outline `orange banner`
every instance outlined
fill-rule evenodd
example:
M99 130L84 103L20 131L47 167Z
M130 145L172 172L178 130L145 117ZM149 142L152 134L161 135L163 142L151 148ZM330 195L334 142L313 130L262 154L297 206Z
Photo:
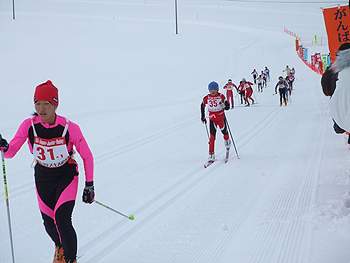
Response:
M328 45L332 62L334 62L336 58L336 52L340 46L342 44L346 42L350 42L350 17L349 6L347 5L345 6L341 6L327 9L323 9L323 12L328 39Z

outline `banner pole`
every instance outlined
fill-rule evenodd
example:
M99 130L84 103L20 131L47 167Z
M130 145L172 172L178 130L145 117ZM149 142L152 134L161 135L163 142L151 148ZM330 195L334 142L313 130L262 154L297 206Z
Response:
M175 16L176 30L176 34L178 34L178 7L177 0L175 0Z
M13 20L15 20L15 4L14 0L12 0L13 10Z

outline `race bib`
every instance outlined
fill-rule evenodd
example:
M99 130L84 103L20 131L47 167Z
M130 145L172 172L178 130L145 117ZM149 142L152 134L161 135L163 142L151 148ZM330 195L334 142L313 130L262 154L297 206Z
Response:
M228 85L227 88L228 91L232 91L234 87L233 85Z
M59 167L63 165L67 162L69 158L69 154L67 150L66 142L65 137L59 137L51 139L45 139L37 137L34 137L33 152L34 157L37 162L43 166L50 168L54 168Z
M222 102L221 98L219 97L209 97L208 100L208 110L212 112L221 111L222 109L222 104L219 103Z

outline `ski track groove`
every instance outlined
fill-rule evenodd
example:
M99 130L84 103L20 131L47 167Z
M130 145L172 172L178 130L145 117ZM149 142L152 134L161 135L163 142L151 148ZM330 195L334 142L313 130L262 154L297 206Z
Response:
M256 202L264 188L263 186L269 183L270 179L264 181L264 185L259 185L258 191L254 191L250 188L245 191L243 195L236 200L243 200L248 196L252 196L252 192L254 192L254 197L248 206L242 201L241 205L232 208L235 211L237 207L239 209L236 211L242 211L242 206L247 209L243 209L244 213L244 217L239 221L240 223L233 227L234 231L231 232L229 236L226 237L224 242L222 242L223 245L219 248L217 250L212 261L210 262L221 262L221 257L224 252L229 245L232 240L239 231L241 231L241 226L246 223L246 219L249 218L249 213L251 208ZM249 140L250 136L258 131L261 131L268 128L269 124L272 124L273 120L277 118L283 109L275 109L268 114L266 118L265 116L262 121L255 126L253 130L252 130L244 136L241 137L240 140L241 141L245 139ZM271 166L269 172L276 170L276 166ZM231 215L227 215L227 220L229 219L236 218ZM245 178L244 181L246 182L251 178ZM243 145L245 145L250 142L244 142ZM246 186L251 185L255 184L248 184L247 182ZM233 188L232 191L236 191Z
M308 244L305 240L304 233L301 229L305 229L305 223L303 219L299 219L306 211L311 202L314 195L313 187L316 183L317 177L313 176L319 169L322 156L322 152L317 145L324 145L319 141L324 142L324 133L319 132L317 138L314 139L315 144L314 151L311 157L312 161L306 161L310 160L308 153L304 153L302 161L298 166L295 172L292 173L289 181L284 188L280 188L277 194L270 196L270 200L265 202L265 206L260 212L268 211L265 221L268 222L269 227L264 230L260 235L257 240L263 240L263 242L257 242L257 244L263 244L263 246L253 254L253 260L248 262L263 262L261 259L266 259L266 255L267 247L274 247L277 245L269 246L271 243L267 241L272 231L271 239L276 235L283 239L283 243L278 245L279 249L275 251L280 251L279 256L276 262L305 262L302 253L296 253L304 250L303 247ZM220 254L224 251L226 246L228 246L228 237L225 240L226 245L217 251L217 256L213 262L221 262L219 258ZM288 223L288 219L292 214L292 224L285 229L279 226ZM300 186L300 180L302 183L298 199L294 196ZM303 167L307 166L306 176L302 175ZM269 220L278 223L278 228L274 227ZM252 222L260 220L252 219ZM270 259L264 262L272 262ZM290 235L290 239L286 238ZM281 207L283 209L281 214ZM287 231L286 233L282 231Z
M248 131L249 132L244 133L244 135L240 137L237 138L240 139L236 141L240 142L236 144L237 148L241 149L242 148L249 142L253 135L254 135L258 132L260 132L265 129L266 129L267 124L271 123L271 122L279 116L284 109L285 108L279 109L281 108L274 108L276 109L272 109L272 110L268 115L261 118L262 120L253 127L255 128ZM237 147L240 146L241 148Z
M231 220L235 222L229 235L227 235L224 239L222 243L223 245L217 249L212 262L220 262L220 258L230 243L230 242L241 229L242 225L246 224L246 220L249 215L251 211L251 208L256 202L259 197L259 194L263 191L263 187L260 188L261 191L254 191L254 195L248 203L242 201L234 207L229 207L224 210L228 211L232 210L232 213L227 213L224 221L227 222ZM237 200L241 200L245 197L250 196L254 189L250 189L253 187L248 187L240 196ZM235 211L242 211L238 217L234 215Z
M293 263L298 262L307 262L302 255L303 250L307 251L303 245L307 245L308 244L304 236L304 231L300 231L299 229L305 229L305 223L303 219L297 219L305 213L313 198L315 192L313 187L316 183L317 177L313 176L316 172L318 173L322 156L322 152L319 147L314 147L314 152L311 157L311 162L307 152L302 160L304 161L297 167L300 168L307 166L307 170L305 178L301 175L298 169L292 174L292 179L289 185L291 184L290 188L281 188L275 196L270 196L270 199L265 202L266 205L261 212L268 212L261 218L255 221L268 223L268 228L260 229L258 239L259 241L261 237L263 242L256 242L263 245L256 251L256 255L251 262L273 262L272 257L266 261L262 261L262 259L266 259L266 251L275 245L270 246L268 240L271 239L279 240L276 236L281 236L285 235L283 229L279 230L280 226L289 222L287 221L289 210L294 216L292 225L288 227L288 232L286 236L291 236L291 239L285 239L283 244L278 245L279 249L275 249L275 251L280 251L278 260L274 262L289 262ZM299 187L298 185L298 181L302 181L301 189L294 205L293 196L294 191L290 191ZM315 139L315 144L321 145L324 140L324 131L318 133L318 135ZM281 207L285 208L283 213L279 213ZM281 200L275 203L274 200Z
M92 262L96 262L104 256L107 256L111 250L115 249L127 240L133 234L134 234L152 221L155 216L161 213L204 180L210 176L207 176L222 166L217 163L212 165L209 169L202 174L201 172L203 168L196 168L193 172L193 169L185 174L178 181L146 203L139 208L135 210L134 214L141 214L145 212L151 213L150 215L143 219L143 221L130 229L122 235L110 242L110 244L93 256L91 263ZM241 138L241 140L245 139L248 141L252 133L266 129L268 123L272 123L275 118L280 114L282 109L278 108L274 109L257 124L251 131ZM117 223L109 228L102 234L95 238L95 244L97 240L102 241L107 237L112 235L112 233L117 231L126 223ZM245 211L235 228L239 230L240 223L244 222L244 220L249 211L249 210L245 204L240 204L239 208ZM164 131L148 136L148 142L154 140L158 134L166 135ZM187 124L193 120L176 126L177 129L188 128ZM79 250L84 251L89 249L89 245L85 245ZM166 129L168 134L174 131L173 127ZM181 191L175 194L173 193L181 186L183 186ZM191 178L194 173L196 177L191 183ZM245 196L247 191L241 196ZM252 202L256 201L254 198ZM227 211L226 207L224 211ZM228 214L226 218L229 218ZM200 255L203 252L199 252Z
M177 201L187 193L198 185L203 181L208 178L210 174L222 166L217 163L211 166L207 171L203 171L203 167L192 169L184 175L175 183L134 211L134 214L148 213L149 215L146 217L139 223L129 229L117 238L109 242L110 244L97 253L91 258L91 262L98 262L101 258L106 257L109 253L117 248L134 234L152 221L154 217L166 210L169 206ZM283 109L277 108L273 108L271 112L255 125L255 127L239 139L242 140L244 146L249 140L251 135L258 131L260 132L268 127L267 123L272 123L275 118L277 118ZM122 227L126 225L126 220L113 225L94 239L94 244L102 242L106 242L106 238L111 236L115 232L119 231ZM244 221L249 211L250 205L254 203L258 197L258 195L256 195L248 206L246 206L245 202L238 205L237 208L242 209L237 211L244 211L243 215L240 215L238 222L234 227L235 231L238 231L240 226ZM146 137L138 141L145 143L151 142L160 136L164 136L173 132L174 132L174 127L171 127ZM188 128L188 124L193 123L195 118L192 119L181 124L176 125L175 130L186 128ZM86 244L79 249L84 255L86 251L91 250L92 245ZM121 150L119 150L117 155L124 151L128 151L132 147L126 146ZM251 192L248 188L242 195L242 197ZM226 218L232 218L231 215L227 214ZM199 256L200 256L202 249L198 250ZM183 190L175 193L179 188ZM226 212L230 209L224 208ZM192 178L194 173L195 178Z
M303 212L303 207L295 206L293 205L294 201L294 196L295 190L298 186L296 184L299 178L297 178L286 184L291 186L290 187L282 188L278 191L276 195L272 195L270 199L266 202L266 206L262 212L266 211L269 213L265 217L264 221L271 225L271 228L274 228L274 225L278 225L277 231L278 232L274 234L277 240L279 240L284 236L290 236L283 232L285 230L285 226L278 230L281 226L289 223L290 219L287 218L293 217L292 221L296 220ZM281 253L294 253L295 247L288 245L282 245L288 241L290 243L295 244L295 242L291 242L291 238L287 240L284 240L284 243L278 245L279 249L275 249L275 251L280 251L280 258L289 258L285 256ZM299 233L298 231L294 232L296 227L286 227L292 232L291 234ZM260 236L269 236L270 230L268 231L264 231ZM303 222L297 222L298 226ZM261 248L262 254L265 249ZM272 204L272 206L268 206L267 204ZM278 260L275 262L284 262ZM298 262L293 260L289 262ZM283 251L287 249L291 251ZM294 221L292 225L296 224ZM268 244L268 242L264 243L262 244ZM277 202L274 200L278 200ZM298 211L301 209L302 211Z
M221 166L212 166L212 170L205 171L203 175L199 172L204 168L197 168L197 172L195 172L196 178L191 182L187 183L187 185L183 186L179 192L174 193L180 186L188 181L190 177L191 173L189 173L185 176L178 182L167 189L149 201L139 209L135 210L134 214L141 214L142 212L148 212L148 214L142 221L135 226L130 228L123 234L116 239L109 242L110 244L105 246L102 250L98 252L91 258L91 262L97 262L107 256L114 250L128 239L134 234L139 231L145 226L154 220L159 214L168 209L170 205L174 203L191 190L201 182L209 177L212 172ZM97 237L100 241L120 229L121 226L126 224L119 224L119 223L112 226L103 233ZM85 251L89 250L91 245L86 245L79 250ZM150 206L157 206L149 212L147 211ZM103 240L105 244L107 240ZM94 246L97 244L94 242Z
M176 131L181 129L188 128L188 124L192 124L199 118L191 118L179 124L172 126L166 128L157 132L141 138L121 147L115 148L109 151L107 151L101 154L95 155L95 163L101 163L110 159L115 158L115 157L134 150L134 145L138 145L138 146L146 144L152 142L161 137L167 136L168 135Z

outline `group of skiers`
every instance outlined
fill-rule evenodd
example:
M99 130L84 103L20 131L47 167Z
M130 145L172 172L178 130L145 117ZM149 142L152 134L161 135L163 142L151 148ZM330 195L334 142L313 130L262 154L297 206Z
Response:
M225 110L234 109L234 89L240 97L240 101L242 105L244 102L247 107L255 103L255 101L252 97L253 91L253 83L243 78L242 79L237 87L232 81L232 79L228 79L228 81L223 88L226 92L227 100L225 95L219 92L219 85L217 82L213 81L209 83L208 88L209 94L203 98L200 109L201 111L201 121L205 124L207 123L207 119L209 119L209 128L210 132L209 141L209 155L208 162L211 163L215 161L215 153L214 148L216 138L217 126L223 134L226 151L229 151L231 144L229 136L226 117L224 111ZM295 72L294 67L291 71L287 65L287 69L288 69L286 78L280 76L275 88L275 94L277 94L277 87L280 95L280 107L284 101L285 106L293 88L293 84L295 77ZM270 71L266 66L259 76L254 68L253 73L254 83L258 85L258 91L262 92L262 88L267 87L266 80L270 81ZM205 116L205 110L206 106L208 111L208 117Z
M240 97L241 104L245 103L246 106L250 106L250 105L255 103L254 99L252 98L253 90L253 83L252 83L248 81L244 78L243 77L238 86L236 86L232 81L230 78L223 88L226 92L227 98L229 102L231 110L232 109L234 108L234 96L233 91L236 90L238 96L239 93Z
M264 69L264 71L263 69L259 75L255 68L251 73L253 77L254 83L255 84L257 84L258 90L258 92L263 92L263 88L266 88L267 86L267 82L270 82L270 71L266 65Z
M278 81L276 84L275 89L275 94L277 94L277 87L280 97L280 106L284 105L287 106L287 104L291 95L291 93L293 89L293 85L295 78L295 71L294 66L291 70L287 64L285 71L284 69L283 72L286 72L286 76L284 79L283 76L279 76Z

